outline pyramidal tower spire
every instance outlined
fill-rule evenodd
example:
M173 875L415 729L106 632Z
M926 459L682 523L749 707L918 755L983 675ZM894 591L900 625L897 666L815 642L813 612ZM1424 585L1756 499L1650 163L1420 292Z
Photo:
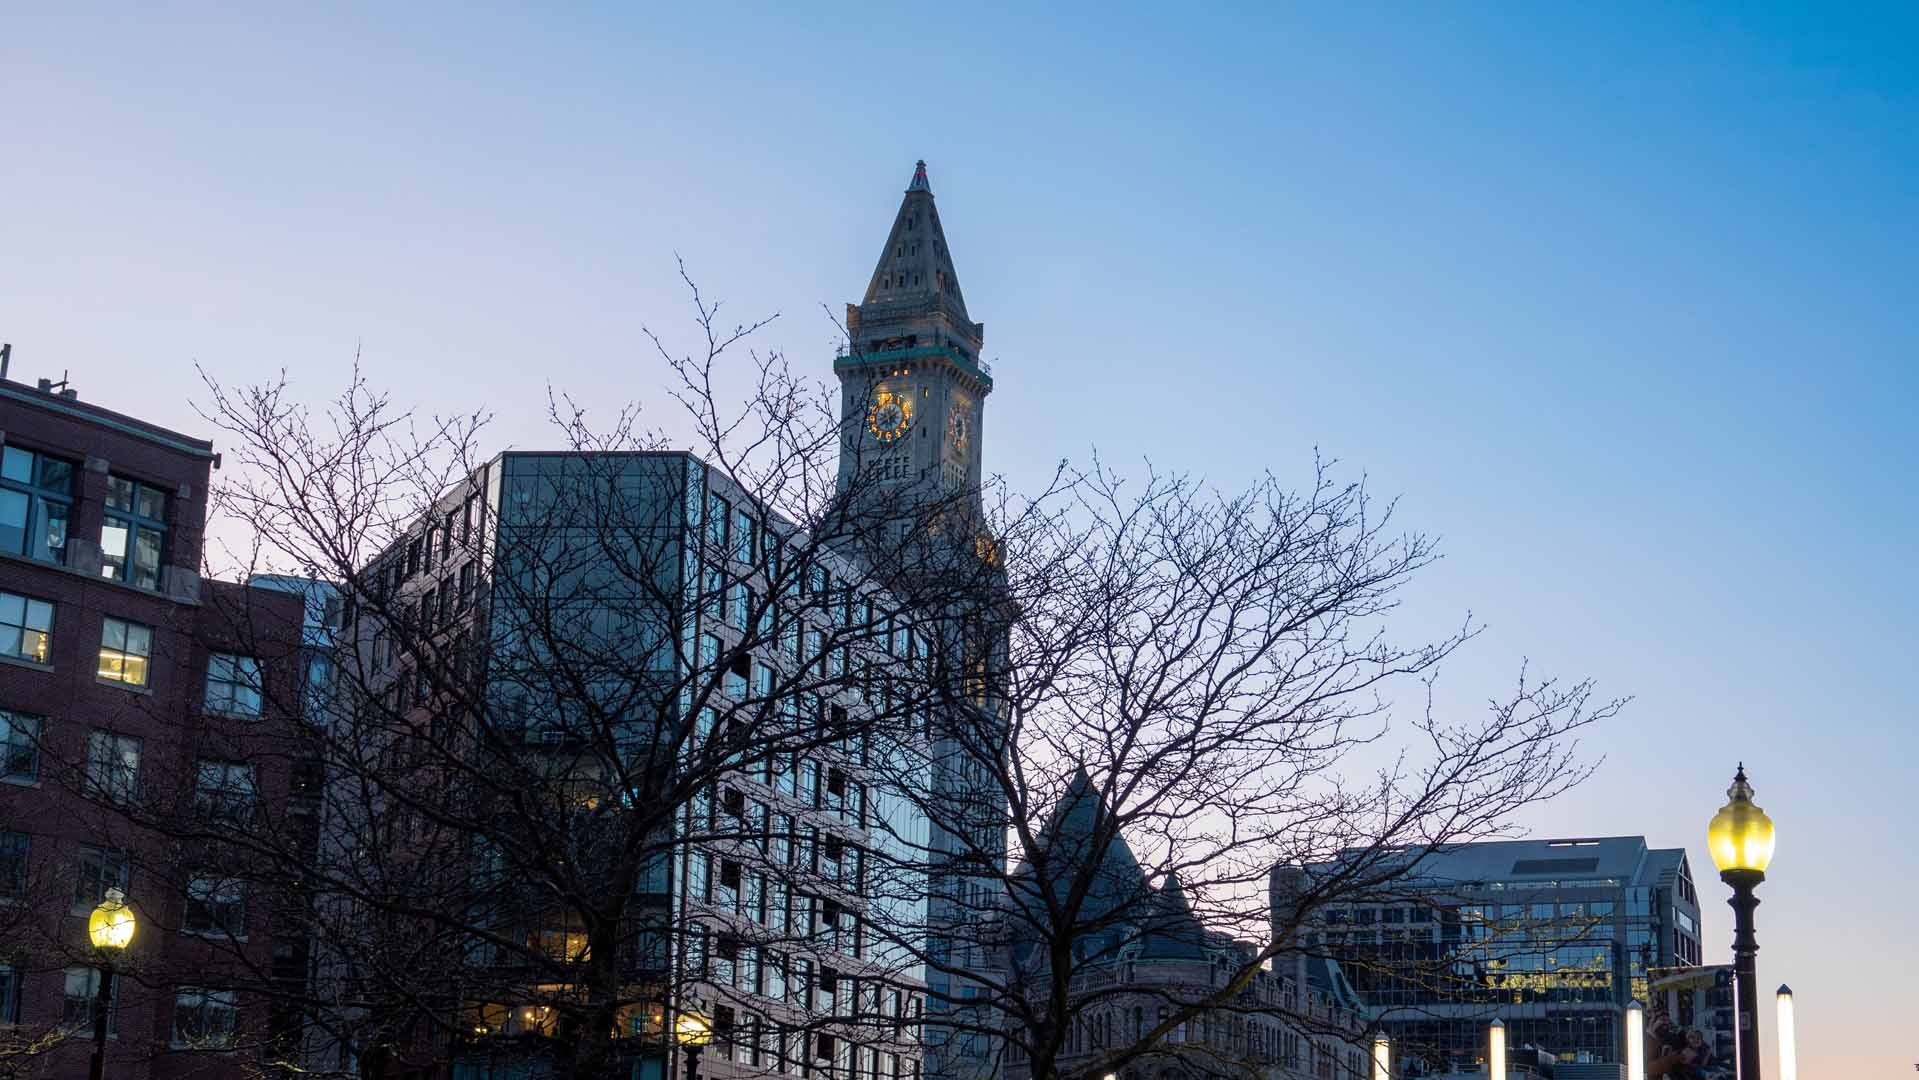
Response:
M861 303L862 312L876 305L891 307L910 305L947 318L950 331L971 338L977 348L982 329L970 321L935 203L924 160L917 164Z
M923 488L929 497L963 495L977 509L982 463L980 445L985 399L994 387L990 370L980 357L985 327L971 319L934 197L925 161L917 162L860 303L846 305L846 348L833 367L843 387L842 412L846 433L840 468L841 487L891 499L903 489Z

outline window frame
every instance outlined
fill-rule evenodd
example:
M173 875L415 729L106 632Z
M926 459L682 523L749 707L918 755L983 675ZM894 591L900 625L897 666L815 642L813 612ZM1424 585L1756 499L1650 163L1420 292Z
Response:
M155 629L149 625L105 615L102 620L101 638L95 680L140 689L149 689L151 684L153 648ZM130 647L135 629L145 632L146 652L134 653ZM136 657L139 661L140 679L136 681L125 676L127 662ZM120 660L122 674L110 674L105 667L110 652ZM121 631L119 648L108 645L112 629L117 626Z
M192 986L179 986L176 991L174 1005L170 1015L169 1045L174 1049L222 1050L231 1048L237 1035L239 1023L237 994L234 990ZM195 1000L193 1007L205 1030L205 1019L215 1007L223 1010L227 1018L222 1034L214 1039L183 1037L180 1017L190 998Z
M259 657L243 654L210 651L203 691L203 707L206 712L224 716L247 719L258 719L262 714L264 690L264 676L262 664ZM252 694L252 708L234 707L241 690L250 690ZM217 678L217 669L223 661L230 663L232 678ZM214 691L216 684L227 688L221 704L216 704ZM242 664L251 664L251 683L240 677Z
M0 493L10 492L25 500L25 514L21 524L21 548L18 552L4 549L5 553L55 565L66 565L71 536L75 481L81 470L81 465L59 456L40 452L18 444L7 443L0 446ZM25 455L29 462L29 480L23 481L5 474L7 452ZM54 462L67 468L65 488L45 486L45 462ZM61 542L56 548L46 544L45 539L51 532L46 523L58 516ZM43 557L36 549L55 552L55 558ZM49 508L59 508L59 515L52 514ZM34 543L36 536L41 538L41 544Z
M197 874L189 879L183 891L184 904L182 910L181 933L194 936L221 938L237 941L247 941L247 890L245 882L239 879ZM196 912L204 918L196 920Z
M169 528L167 516L172 496L160 485L122 474L108 473L108 495L103 501L100 547L102 560L100 577L156 592L163 586ZM148 533L156 536L151 582L139 579L142 569L136 561L142 535ZM125 539L118 554L120 574L116 577L109 562L113 557L107 542L107 530L117 525L125 530ZM143 496L149 494L159 499L159 516L150 516L142 506ZM125 507L115 506L115 482L126 484L128 495Z
M113 805L125 805L138 796L143 762L144 740L138 736L128 735L106 729L96 728L88 732L85 785L91 795L103 798ZM132 749L132 768L125 769L128 748ZM113 782L109 783L105 773L111 768L114 772ZM102 746L107 752L101 754Z
M69 1031L90 1029L93 1021L93 1010L99 993L101 969L94 965L74 965L63 969L62 1010L59 1027ZM122 997L121 990L125 980L116 980L110 989L107 1006L109 1036L117 1033L117 1012ZM84 997L77 997L71 993L77 973L84 984ZM72 1014L78 1010L82 1016L76 1019Z
M0 655L26 663L48 667L52 666L53 635L56 603L23 593L0 590L0 635L4 635L8 629L17 630L19 635L19 648L12 652L0 647ZM18 601L20 606L19 623L13 623L5 612L6 605L11 601ZM27 644L29 634L38 634L40 647L37 655L28 653ZM36 608L44 610L44 625L35 625Z
M39 780L40 743L45 733L46 717L17 710L0 708L0 779L11 783L32 784ZM24 746L17 745L23 724L31 723L32 732L24 738ZM20 755L28 762L24 769L14 770L14 763Z

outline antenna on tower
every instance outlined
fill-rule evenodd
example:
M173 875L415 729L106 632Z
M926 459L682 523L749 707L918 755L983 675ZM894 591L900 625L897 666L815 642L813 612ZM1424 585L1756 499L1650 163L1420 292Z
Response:
M10 363L11 351L11 343L0 343L0 380L5 380Z

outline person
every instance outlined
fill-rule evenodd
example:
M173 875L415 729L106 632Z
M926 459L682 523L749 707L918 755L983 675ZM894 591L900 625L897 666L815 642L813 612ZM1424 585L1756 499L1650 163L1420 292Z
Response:
M1662 1014L1648 1030L1649 1047L1645 1070L1647 1078L1665 1078L1669 1080L1704 1080L1703 1068L1711 1059L1711 1052L1700 1031L1673 1026Z

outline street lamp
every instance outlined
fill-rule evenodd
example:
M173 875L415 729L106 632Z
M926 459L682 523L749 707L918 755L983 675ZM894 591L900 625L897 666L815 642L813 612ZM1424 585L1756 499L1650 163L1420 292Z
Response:
M1495 1018L1489 1026L1489 1080L1505 1080L1507 1073L1505 1026L1500 1019Z
M99 959L100 971L93 1008L94 1048L89 1067L89 1080L102 1080L109 1011L114 972L113 961L129 944L136 930L136 921L133 911L126 905L124 895L118 888L109 888L101 903L94 908L88 919L88 935Z
M701 1051L714 1040L711 1025L705 1015L696 1008L689 1007L680 1011L675 1026L675 1038L682 1048L686 1058L685 1073L686 1080L695 1080L697 1073L697 1064Z
M1391 1053L1389 1036L1382 1032L1374 1035L1372 1043L1372 1080L1391 1080Z
M1789 986L1782 984L1777 992L1779 1059L1781 1080L1797 1080L1796 1053L1795 1012L1793 996Z
M1626 1041L1625 1052L1627 1067L1627 1080L1646 1080L1644 1053L1645 1049L1644 1008L1636 998L1628 1004L1626 1012L1625 1037Z
M1713 818L1708 829L1709 848L1723 880L1734 890L1730 904L1735 914L1735 939L1733 945L1738 1012L1738 1080L1761 1080L1757 1008L1755 960L1757 949L1752 916L1759 902L1754 892L1772 858L1775 844L1774 826L1770 818L1752 801L1753 790L1740 764L1728 793L1729 801Z

